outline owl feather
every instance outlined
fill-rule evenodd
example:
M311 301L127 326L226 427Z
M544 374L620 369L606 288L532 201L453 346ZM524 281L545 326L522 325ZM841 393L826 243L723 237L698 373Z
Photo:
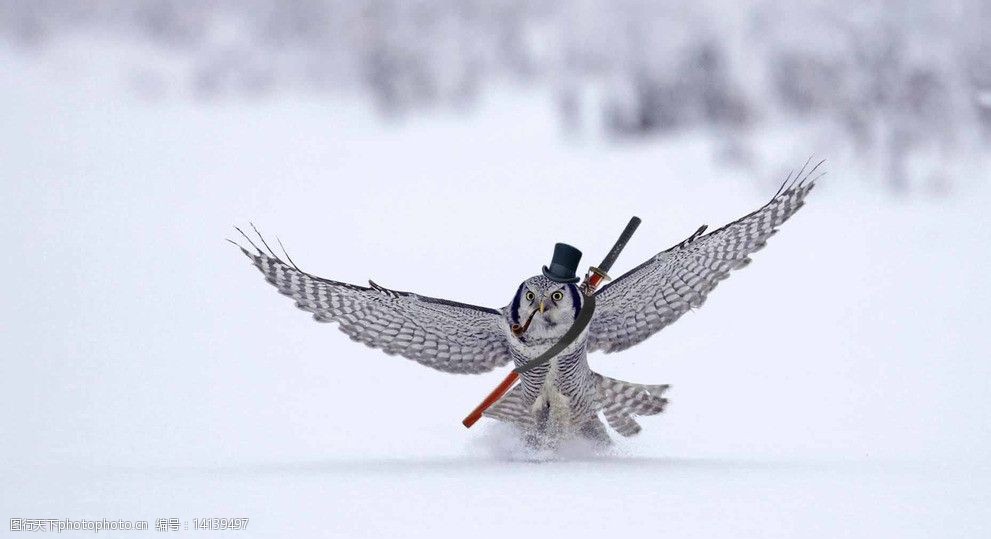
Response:
M653 257L605 286L596 293L597 309L589 327L589 351L617 352L636 345L675 321L691 309L700 307L719 282L728 277L731 271L745 266L751 262L750 255L765 246L767 240L777 232L778 227L803 206L805 198L822 174L817 174L822 161L806 172L807 164L798 174L790 175L769 202L755 211L715 231L706 234L706 226L701 227L685 240Z
M325 279L300 270L286 254L287 263L273 252L262 237L258 235L268 253L258 248L244 232L238 229L254 250L250 250L234 242L279 292L295 300L297 307L312 314L317 321L337 323L340 330L354 340L392 355L398 355L443 372L465 374L483 373L506 364L512 360L505 334L501 327L504 315L498 310L389 289L370 281L367 287Z

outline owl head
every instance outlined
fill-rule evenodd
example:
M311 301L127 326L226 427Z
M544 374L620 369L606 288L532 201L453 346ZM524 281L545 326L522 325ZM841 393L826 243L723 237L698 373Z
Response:
M525 326L526 330L523 335L526 339L555 338L562 336L572 325L582 307L583 297L576 284L557 282L543 275L539 275L527 279L519 287L508 310L510 324L514 326Z

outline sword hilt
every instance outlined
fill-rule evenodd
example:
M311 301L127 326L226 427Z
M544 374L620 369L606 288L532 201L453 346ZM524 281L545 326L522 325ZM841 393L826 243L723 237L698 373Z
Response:
M581 286L586 295L592 294L602 282L611 280L607 272L609 271L624 248L629 241L641 222L640 218L633 216L628 223L617 241L598 267L594 266L590 267L584 281Z
M608 272L642 221L638 217L634 216L630 220L622 233L610 251L599 265L599 270L604 273Z
M611 280L611 277L605 272L599 268L594 266L590 267L583 283L581 287L587 296L594 292L602 282Z

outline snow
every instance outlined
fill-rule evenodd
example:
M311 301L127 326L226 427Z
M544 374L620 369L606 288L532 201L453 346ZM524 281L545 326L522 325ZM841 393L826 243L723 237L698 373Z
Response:
M60 473L47 489L28 479L19 484L19 498L38 496L34 503L14 503L14 512L31 514L184 516L251 515L248 532L230 534L261 537L442 537L469 534L474 537L537 536L549 534L574 537L644 535L688 537L981 537L987 529L986 500L974 491L976 479L957 469L830 461L654 457L609 458L535 464L466 457L382 458L328 458L208 467L142 469L138 471L101 470L68 477Z
M363 100L302 94L201 103L178 99L147 103L120 92L112 69L95 75L72 70L77 56L107 52L83 48L46 61L6 52L0 56L2 107L0 243L8 250L0 266L6 289L0 307L0 433L0 517L69 518L250 517L245 537L376 537L646 534L680 537L979 537L991 534L989 367L987 167L974 166L973 180L943 199L894 199L874 190L854 165L838 158L801 212L742 270L717 287L704 307L629 352L591 357L593 369L622 380L672 384L669 412L642 420L644 432L607 453L532 460L505 449L506 432L487 419L467 432L459 421L502 377L503 371L475 377L445 375L355 344L331 327L314 323L273 290L225 239L249 220L284 242L297 263L315 274L492 306L507 304L519 282L545 264L555 241L572 242L597 259L634 213L645 221L614 269L623 271L689 235L702 223L718 226L759 206L773 193L788 167L799 165L818 148L781 148L786 126L762 136L774 165L750 172L713 165L714 144L705 133L622 145L563 137L544 94L509 86L493 92L470 114L438 112L385 122Z

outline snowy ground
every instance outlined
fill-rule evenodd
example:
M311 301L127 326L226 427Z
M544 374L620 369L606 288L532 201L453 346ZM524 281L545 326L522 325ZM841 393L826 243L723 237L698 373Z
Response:
M839 160L803 209L747 268L719 286L704 307L628 353L592 357L593 368L616 378L673 385L670 412L643 420L644 432L607 455L575 455L534 463L504 449L505 433L487 421L468 432L458 422L505 373L471 377L448 376L356 345L331 327L314 323L275 292L224 239L249 220L282 238L298 263L313 273L359 283L370 277L387 286L489 306L507 304L518 283L545 263L554 241L569 241L597 259L632 213L645 221L615 269L622 272L706 224L719 225L752 210L773 193L785 169L761 170L753 177L711 165L712 145L704 135L620 147L589 139L563 140L543 95L506 89L469 116L441 113L385 124L358 101L299 96L199 104L179 99L149 104L125 96L110 70L98 77L77 67L71 56L44 61L5 53L0 59L0 110L0 241L7 251L0 268L6 288L0 307L0 433L0 517L67 518L250 517L244 537L487 536L625 533L679 537L983 537L991 535L991 366L988 362L988 172L943 200L893 200L873 191L855 167ZM765 148L785 165L801 164L817 147Z

